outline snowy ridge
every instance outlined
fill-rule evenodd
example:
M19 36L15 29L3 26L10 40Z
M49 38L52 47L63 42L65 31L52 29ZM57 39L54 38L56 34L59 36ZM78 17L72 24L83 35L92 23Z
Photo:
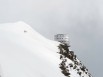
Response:
M60 54L56 53L60 51L58 48L58 47L60 43L55 41L49 40L44 37L37 32L35 31L28 25L23 22L19 21L21 22L12 23L0 24L0 73L1 77L66 77L61 73L61 69L59 67L60 62L61 64ZM81 77L75 71L71 70L71 77ZM68 63L74 63L69 59L68 59ZM89 76L85 76L83 77L87 77Z
M57 52L61 55L60 56L61 63L58 65L60 65L59 69L60 67L61 71L65 76L70 77L92 77L90 73L89 73L87 68L82 64L74 53L74 52L69 50L69 47L71 47L66 44L60 44L58 47L60 51L61 52Z

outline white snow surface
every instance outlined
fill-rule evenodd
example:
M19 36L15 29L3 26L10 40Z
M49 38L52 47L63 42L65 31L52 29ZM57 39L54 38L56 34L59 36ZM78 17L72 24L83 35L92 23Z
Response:
M34 30L28 25L23 22L19 21L21 22L12 23L0 24L0 73L1 77L65 77L61 72L61 68L60 70L59 65L61 61L59 58L60 56L57 52L59 51L57 46L60 44L58 42L47 39ZM81 77L77 74L76 74L75 70L71 70L73 71L70 71L72 75L70 76L73 77ZM67 61L70 62L71 62L71 60ZM86 75L85 77L87 77Z

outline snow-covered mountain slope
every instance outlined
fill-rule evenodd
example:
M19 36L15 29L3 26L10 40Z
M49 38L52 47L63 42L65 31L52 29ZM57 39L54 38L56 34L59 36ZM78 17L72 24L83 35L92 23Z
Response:
M59 43L55 41L49 40L45 38L35 31L28 25L23 22L16 22L18 23L14 23L0 24L0 73L1 77L66 77L61 73L61 69L59 67L60 62L61 64L60 55L60 54L56 53L60 51L58 48L58 47L60 43ZM75 70L71 70L71 77L80 77ZM74 63L69 59L68 59L68 63ZM86 74L85 77L88 77Z

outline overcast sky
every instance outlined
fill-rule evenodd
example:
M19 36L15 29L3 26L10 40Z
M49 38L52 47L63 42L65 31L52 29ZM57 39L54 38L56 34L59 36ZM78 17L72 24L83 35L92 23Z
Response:
M81 61L86 65L90 72L94 77L102 77L103 75L103 70L102 72L103 66L102 68L103 63L103 59L102 61L103 55L103 0L0 0L0 23L15 22L19 21L23 21L30 25L32 27L38 32L47 38L52 39L53 39L54 34L60 33L64 33L68 34L70 39L71 49L75 51Z

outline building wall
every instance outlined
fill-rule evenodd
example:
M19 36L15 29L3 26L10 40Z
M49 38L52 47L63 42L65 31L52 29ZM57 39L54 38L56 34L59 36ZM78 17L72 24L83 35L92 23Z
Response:
M69 44L69 38L67 34L58 34L54 36L54 40L59 42Z

